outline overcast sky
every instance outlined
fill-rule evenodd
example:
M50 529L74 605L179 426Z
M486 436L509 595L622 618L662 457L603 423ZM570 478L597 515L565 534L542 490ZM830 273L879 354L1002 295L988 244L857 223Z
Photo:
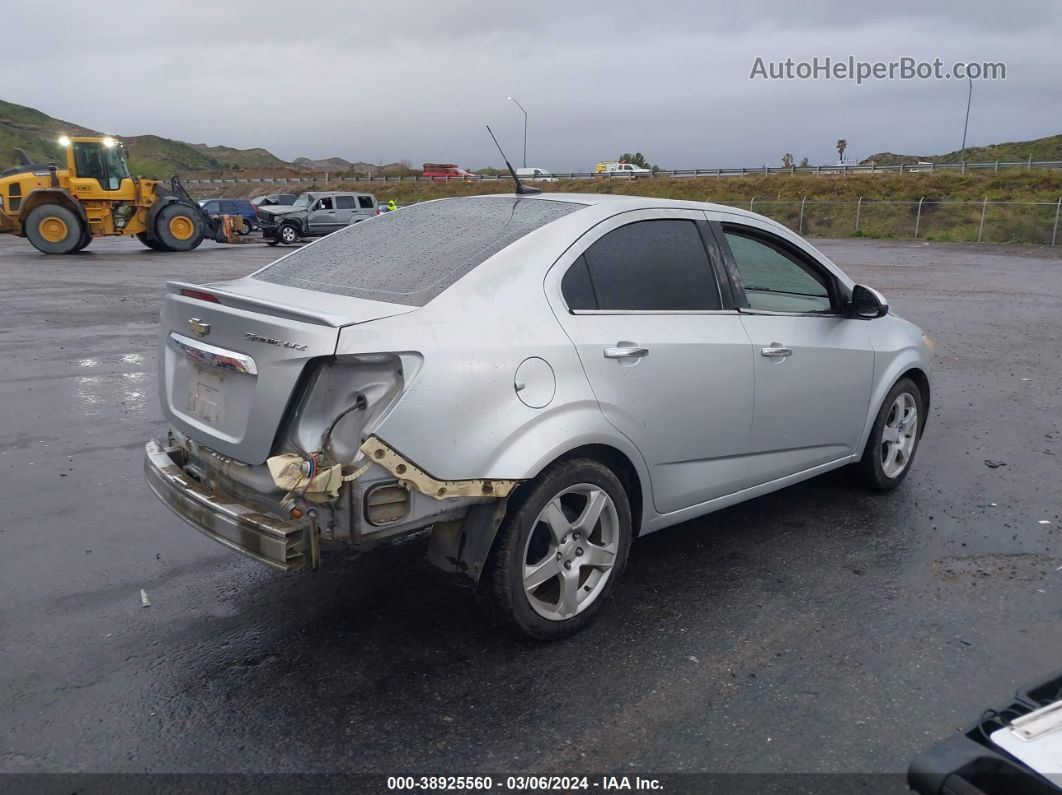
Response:
M506 97L514 95L529 112L528 164L556 170L587 170L597 161L637 149L665 168L779 165L785 151L819 164L836 161L835 141L844 136L855 160L880 150L930 155L960 148L967 87L958 80L854 81L820 80L767 81L748 78L757 57L772 61L819 58L882 60L1004 61L1007 79L974 82L969 146L1062 133L1062 4L1056 0L1000 0L851 2L762 0L627 2L588 0L480 0L252 2L5 3L4 26L19 33L6 37L0 65L0 97L85 126L122 135L153 133L192 142L266 148L283 158L341 156L350 160L455 162L470 168L502 164L482 125L490 123L516 166L521 157L523 115Z

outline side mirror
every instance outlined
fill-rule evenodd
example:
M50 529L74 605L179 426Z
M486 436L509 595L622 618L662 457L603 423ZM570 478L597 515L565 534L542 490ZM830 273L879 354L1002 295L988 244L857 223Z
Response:
M887 301L881 293L871 288L861 285L857 285L853 288L849 305L850 314L854 317L865 319L873 319L885 316L889 309Z

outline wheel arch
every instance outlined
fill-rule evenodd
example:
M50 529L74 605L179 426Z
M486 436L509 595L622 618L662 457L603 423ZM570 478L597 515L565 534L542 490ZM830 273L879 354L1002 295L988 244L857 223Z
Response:
M591 443L576 447L550 461L540 472L557 463L582 458L594 460L605 465L617 476L624 487L630 505L632 520L632 538L637 538L641 530L645 500L642 478L630 457L614 446L600 443Z
M83 206L67 190L59 188L42 188L33 191L23 199L19 209L19 223L24 226L29 213L42 205L51 203L58 204L74 212L82 223L87 226L87 218Z
M911 348L895 358L881 376L876 379L874 391L871 396L863 432L856 449L858 460L861 460L866 444L883 401L895 384L904 377L910 378L919 388L923 401L923 414L920 433L925 427L931 402L931 391L930 368L924 355L918 350Z

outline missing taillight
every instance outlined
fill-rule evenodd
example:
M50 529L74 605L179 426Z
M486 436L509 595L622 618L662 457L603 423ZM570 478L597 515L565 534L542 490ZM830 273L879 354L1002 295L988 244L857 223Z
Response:
M209 293L203 291L191 289L182 289L180 294L183 296L203 301L215 303L221 303L217 297Z

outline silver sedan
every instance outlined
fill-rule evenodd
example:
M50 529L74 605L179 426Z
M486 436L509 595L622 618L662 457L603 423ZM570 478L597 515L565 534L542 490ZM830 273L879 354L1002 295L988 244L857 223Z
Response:
M601 610L622 574L633 539L843 466L854 466L871 489L892 490L910 471L930 404L930 343L917 327L891 314L882 295L852 280L806 241L768 218L725 206L650 198L552 193L443 199L403 208L327 236L240 280L204 285L169 283L162 313L160 390L170 433L147 444L146 479L159 498L202 533L283 572L316 568L329 550L370 546L428 530L428 559L473 581L489 603L529 637L558 638L584 627Z

